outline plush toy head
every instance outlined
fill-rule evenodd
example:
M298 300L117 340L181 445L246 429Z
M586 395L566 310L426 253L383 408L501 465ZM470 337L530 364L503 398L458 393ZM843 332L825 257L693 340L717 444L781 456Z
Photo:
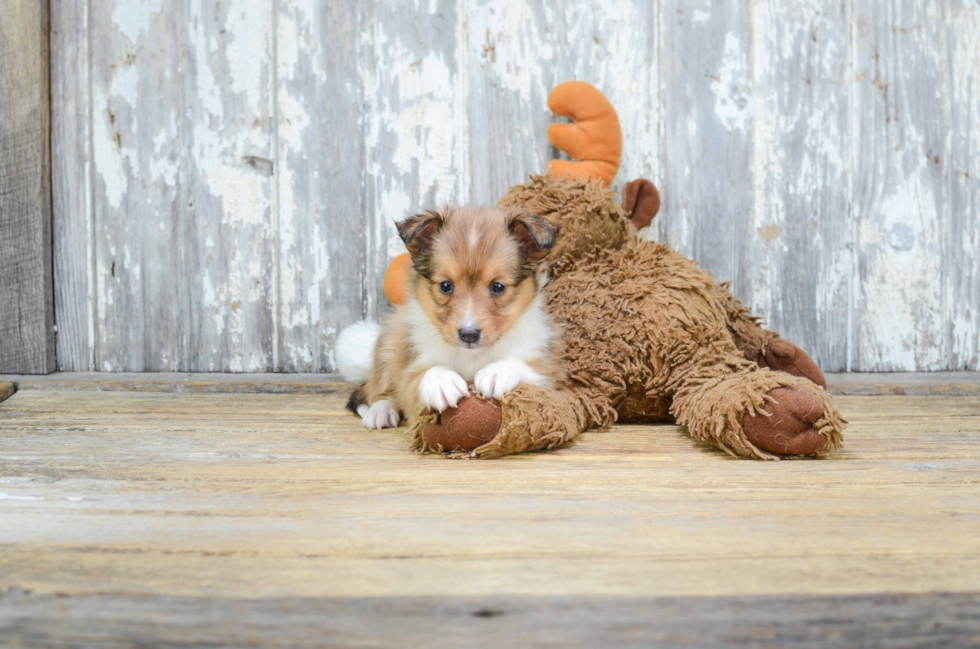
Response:
M613 198L613 194L589 178L559 178L535 175L526 183L512 187L498 203L499 207L514 209L543 217L562 229L551 255L551 264L560 266L560 260L564 258L576 258L597 248L608 249L618 249L632 236L627 213Z

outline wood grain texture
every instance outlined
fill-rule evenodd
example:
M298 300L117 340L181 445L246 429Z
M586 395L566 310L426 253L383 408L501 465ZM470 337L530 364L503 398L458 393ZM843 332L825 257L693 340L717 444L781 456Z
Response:
M968 372L892 373L851 373L827 374L828 390L832 395L864 396L881 395L980 395L980 373Z
M51 21L51 128L54 286L57 322L63 334L57 337L58 368L63 370L92 371L96 368L96 326L95 253L93 209L91 129L92 107L88 0L60 0L50 3Z
M137 646L696 646L975 646L980 630L976 614L980 568L980 531L976 517L980 400L976 397L844 397L837 401L852 423L846 449L825 460L772 463L741 461L695 445L675 426L619 426L557 451L478 463L414 456L400 431L366 431L342 407L344 395L141 394L26 390L0 405L4 442L0 450L0 638L13 647Z
M980 634L976 612L980 602L979 594L895 594L832 596L764 596L719 598L539 597L492 596L474 597L424 597L241 599L212 599L101 594L81 596L45 595L14 589L0 594L0 630L15 647L22 643L38 649L72 646L103 647L162 645L251 648L256 647L569 647L666 648L773 647L795 649L852 646L866 648L975 647Z
M722 280L731 281L734 294L753 305L757 287L751 281L757 274L757 237L764 226L755 227L754 178L763 171L754 167L753 136L757 115L753 107L756 89L753 78L755 55L763 55L753 43L753 16L736 3L719 3L703 0L696 3L668 0L664 4L662 72L666 89L666 120L663 163L665 187L663 213L656 218L662 222L663 241L696 260Z
M370 278L365 283L363 314L375 319L389 308L380 286L388 261L406 250L393 224L411 214L450 203L468 203L470 156L465 138L468 131L464 107L467 95L466 80L460 64L463 22L462 3L446 0L430 2L394 3L380 0L356 3L362 25L359 36L358 66L362 97L361 133L364 140L364 161L361 168L364 227L370 235L365 259ZM344 4L345 11L354 7Z
M753 104L755 120L752 132L753 212L745 238L752 243L752 254L738 261L749 286L742 289L757 313L764 314L770 326L808 351L819 366L838 371L846 367L848 338L847 319L840 316L850 297L850 254L851 230L848 218L847 164L849 151L848 87L850 80L847 3L768 1L753 4L752 25Z
M47 4L29 0L10 0L3 5L4 18L0 23L0 371L42 374L55 370L54 308L51 241L50 105L49 72L49 17Z
M0 375L0 383L8 383L20 389L33 390L57 390L115 392L237 393L298 394L350 394L358 384L345 382L337 375L316 373L288 374L279 373L261 374L233 373L106 373L94 372L72 373L56 372L45 376L18 375Z
M677 426L616 426L611 432L587 434L567 449L494 461L454 461L411 454L404 431L368 431L343 408L346 395L187 394L22 390L1 405L0 495L0 591L13 588L70 595L110 594L211 598L489 596L724 597L749 595L976 592L980 589L980 523L975 515L980 464L980 400L976 397L838 397L837 404L850 421L846 447L825 460L765 463L731 459L719 451L698 446Z
M949 156L945 169L949 183L949 208L945 236L946 249L944 263L946 310L943 317L947 325L949 369L980 369L980 245L980 6L967 0L952 2L947 13L951 72L949 93L951 134Z
M947 3L922 3L900 0L879 0L855 3L853 42L856 80L854 92L854 148L855 272L851 369L862 371L891 371L912 368L927 370L947 369L949 359L945 314L944 267L945 252L944 223L947 214L950 119L948 42L946 23Z
M272 144L271 4L249 1L177 3L166 0L153 8L121 0L92 0L90 35L100 46L92 50L93 187L95 194L95 270L97 318L96 370L251 371L272 369Z
M136 373L56 372L48 375L0 375L0 382L10 382L20 389L33 390L119 391L219 393L254 393L349 394L358 384L345 382L338 374L282 373L256 374L228 373ZM892 395L936 395L943 396L980 395L980 372L933 372L929 373L826 373L829 392L834 395L857 396Z
M704 2L547 3L534 0L315 3L309 0L141 3L134 0L64 0L53 11L55 256L60 368L70 370L131 370L334 372L334 338L346 324L386 312L380 281L389 260L404 250L391 223L414 211L454 201L488 205L558 153L546 143L547 95L554 84L573 77L595 83L616 105L624 128L624 162L615 186L644 175L660 185L665 207L644 236L667 242L701 262L770 324L809 351L826 371L979 370L980 288L977 146L980 5L968 1L850 0L836 4L755 0L731 4Z
M335 370L334 341L341 328L365 316L368 291L376 299L378 268L368 269L369 243L376 240L373 230L380 224L364 218L361 183L364 148L360 134L361 88L358 65L360 14L339 3L326 3L308 0L277 3L277 141L276 184L278 195L278 330L276 370L290 372L322 372Z
M556 84L573 79L584 80L599 86L619 110L624 134L624 155L616 186L641 176L660 182L658 127L660 122L658 44L661 35L656 26L661 2L631 1L611 4L577 1L558 4L536 0L499 0L482 3L461 3L467 7L465 57L468 76L468 137L471 160L471 200L478 205L493 205L511 185L525 181L530 173L541 173L552 158L565 156L549 144L545 135L549 124L566 118L556 118L547 107L547 97Z

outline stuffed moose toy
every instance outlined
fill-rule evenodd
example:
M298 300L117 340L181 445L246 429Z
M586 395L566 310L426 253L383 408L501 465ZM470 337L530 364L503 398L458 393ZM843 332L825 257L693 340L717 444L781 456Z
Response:
M662 244L638 238L637 230L650 224L659 209L660 197L652 182L640 179L626 184L622 207L609 188L619 166L623 140L616 112L604 95L587 83L572 81L556 86L548 100L550 110L573 121L550 126L547 138L574 161L553 160L544 174L512 187L497 205L542 217L559 228L558 240L549 257L551 281L546 286L547 308L559 330L559 354L566 378L550 389L523 384L497 402L472 393L440 414L432 412L415 419L411 430L414 450L483 458L558 447L588 429L623 422L677 421L695 437L733 455L760 459L821 454L840 446L845 422L833 405L822 372L802 349L760 326L759 320L698 264ZM412 260L406 254L393 262L385 279L385 291L392 303L404 302Z

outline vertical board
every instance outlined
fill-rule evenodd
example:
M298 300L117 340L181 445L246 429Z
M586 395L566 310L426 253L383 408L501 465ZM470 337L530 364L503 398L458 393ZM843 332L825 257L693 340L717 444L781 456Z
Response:
M854 52L857 81L854 92L853 196L855 215L856 284L853 289L852 370L865 371L943 370L948 367L948 342L944 317L944 274L945 242L943 226L948 205L947 171L949 167L949 75L945 2L923 3L913 0L863 0L854 4Z
M466 64L468 77L469 133L471 160L471 199L476 205L493 205L511 185L526 181L528 174L543 172L548 161L560 154L547 142L546 127L557 119L547 108L547 97L554 85L574 78L596 84L619 109L624 136L624 157L617 184L643 176L659 182L659 114L656 24L660 2L629 1L615 6L581 0L558 4L536 0L492 0L470 4L467 18Z
M721 280L731 280L736 295L751 304L755 293L746 261L754 259L756 233L753 197L753 99L751 14L736 4L699 1L665 0L661 62L667 99L663 165L664 188L662 222L664 241L697 260Z
M336 371L333 340L342 328L364 317L378 319L387 304L380 285L389 260L404 250L393 223L424 208L460 201L466 181L461 82L457 64L459 26L455 3L323 3L300 1L282 3L279 10L278 67L278 143L281 174L278 178L280 222L281 349L278 367L283 371Z
M272 139L271 1L234 0L219 2L161 0L148 6L128 0L90 0L92 63L93 212L96 320L95 369L145 371L262 371L272 369Z
M278 201L278 310L277 371L296 372L334 371L333 349L336 335L343 326L362 317L367 286L377 275L367 268L367 255L374 222L365 220L361 202L361 168L364 157L359 125L360 93L358 61L359 13L342 4L303 0L280 0L277 9L277 81L276 92L277 132L276 177Z
M55 362L51 236L49 46L49 17L47 3L30 0L12 0L4 4L4 14L0 24L0 372L43 374L54 370Z
M847 174L850 154L849 137L848 94L851 73L846 4L811 0L767 0L754 3L752 16L753 108L753 205L752 228L744 232L753 254L740 259L738 276L746 279L751 287L737 286L738 292L750 298L749 306L767 319L770 326L808 351L825 371L842 371L846 366L848 333L846 317L840 317L849 300L851 264ZM696 218L709 220L716 215L702 214Z
M948 329L948 370L980 370L980 256L980 3L963 0L952 1L948 14L950 46L950 118L951 136L947 173L949 177L949 216L946 227L946 252L944 262L947 307L943 318Z
M94 229L91 178L91 101L88 0L61 0L51 3L51 64L52 174L54 285L57 323L61 332L57 340L58 368L63 371L92 371L96 368L95 357L96 326L94 280Z
M358 57L359 82L362 89L361 131L365 140L361 181L364 220L369 234L366 259L369 278L365 291L364 314L375 319L388 307L380 283L389 259L405 251L393 223L423 209L468 201L470 153L467 149L466 84L459 61L461 55L462 17L454 1L392 3L382 0L358 3L362 23Z

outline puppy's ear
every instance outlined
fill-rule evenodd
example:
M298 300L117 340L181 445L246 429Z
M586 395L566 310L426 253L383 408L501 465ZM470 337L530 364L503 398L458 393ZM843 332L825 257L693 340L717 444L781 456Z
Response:
M414 260L428 252L434 238L443 227L443 217L438 213L431 210L405 219L396 224L400 236Z
M540 217L532 215L517 214L512 216L508 224L511 234L515 237L529 261L537 262L543 259L555 245L557 236L557 228L553 226L546 220Z

